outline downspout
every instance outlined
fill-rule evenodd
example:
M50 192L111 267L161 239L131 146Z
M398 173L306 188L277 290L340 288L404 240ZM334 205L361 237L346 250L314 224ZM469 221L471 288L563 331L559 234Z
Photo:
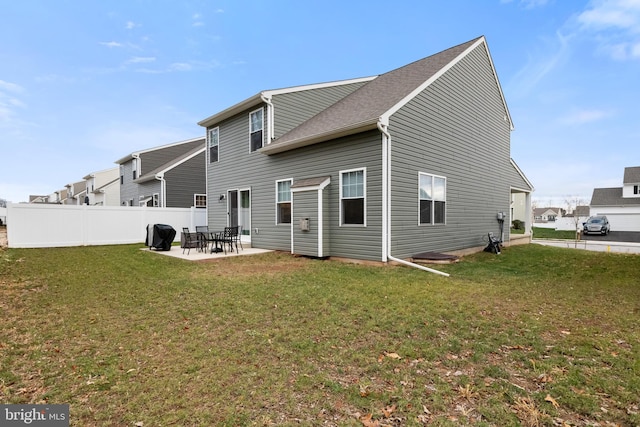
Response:
M389 260L425 271L449 277L449 274L395 257L391 255L391 186L391 136L387 129L389 120L382 117L377 121L377 126L383 135L383 165L382 169L383 187L382 191L383 195L383 234L386 235L386 241L383 237L383 261Z
M160 192L162 200L159 207L166 207L166 181L164 178L164 174L158 174L154 177L157 179L161 182L161 192Z
M267 133L268 133L267 138L267 144L270 144L274 137L274 106L272 102L270 97L261 94L261 98L263 102L267 104L267 118L268 122Z

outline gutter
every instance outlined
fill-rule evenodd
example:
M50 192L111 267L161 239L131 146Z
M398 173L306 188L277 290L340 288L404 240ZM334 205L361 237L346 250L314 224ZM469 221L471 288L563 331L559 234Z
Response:
M267 140L267 144L270 144L274 137L275 130L274 129L274 107L271 96L261 95L261 98L264 103L267 104L267 118L268 122L267 133L268 131Z
M161 182L161 196L162 200L159 207L166 207L166 181L164 178L164 174L162 173L163 174L158 174L154 177L157 179Z
M449 274L395 257L391 255L391 184L391 136L387 129L388 125L388 118L380 117L377 123L378 129L382 132L383 136L382 140L383 144L383 169L382 173L383 177L383 235L387 235L385 240L383 236L383 261L387 262L389 260L411 267L413 267L424 271L449 277Z

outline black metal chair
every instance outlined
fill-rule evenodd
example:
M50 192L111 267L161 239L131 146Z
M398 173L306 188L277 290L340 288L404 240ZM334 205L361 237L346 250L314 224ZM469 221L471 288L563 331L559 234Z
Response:
M183 245L183 255L186 248L188 250L187 254L190 254L190 248L194 248L198 251L202 250L202 241L199 237L199 233L190 232L189 228L183 227L184 242Z
M239 243L242 250L244 249L242 243L241 239L242 233L242 226L240 225L235 227L235 230L233 238L234 238L234 242L236 246L236 251L237 249L237 247L238 243Z
M202 249L206 251L208 250L209 244L211 244L211 252L213 252L213 248L215 241L216 243L216 238L215 234L209 231L208 226L196 226L196 232L199 236L202 245Z
M237 247L237 243L234 236L237 232L237 227L225 227L224 231L218 236L217 240L221 244L226 256L227 251L226 247L228 246L230 252L233 252L233 247L235 243L236 248L236 252L238 251Z

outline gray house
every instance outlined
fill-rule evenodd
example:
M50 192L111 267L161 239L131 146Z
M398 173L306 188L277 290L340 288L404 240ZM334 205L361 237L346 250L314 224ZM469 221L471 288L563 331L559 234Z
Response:
M120 170L120 204L128 206L173 207L206 207L205 160L205 139L201 137L134 152L116 161Z
M207 155L208 221L210 229L218 230L228 225L242 225L244 238L255 247L281 250L314 257L336 257L380 261L406 259L424 251L449 252L481 247L488 232L501 233L499 217L504 220L504 240L508 242L512 193L524 193L529 212L533 187L510 157L511 118L484 37L480 37L379 76L320 84L264 91L200 122L207 132Z

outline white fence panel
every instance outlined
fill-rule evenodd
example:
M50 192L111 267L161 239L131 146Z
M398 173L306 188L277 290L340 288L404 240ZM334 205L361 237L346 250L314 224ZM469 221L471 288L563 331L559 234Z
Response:
M146 227L150 224L170 224L176 231L178 240L183 227L187 227L194 231L196 225L207 225L206 209L186 208L157 208L143 207L50 205L28 204L8 204L7 219L11 219L7 227L8 247L17 248L33 248L141 243L146 239Z

